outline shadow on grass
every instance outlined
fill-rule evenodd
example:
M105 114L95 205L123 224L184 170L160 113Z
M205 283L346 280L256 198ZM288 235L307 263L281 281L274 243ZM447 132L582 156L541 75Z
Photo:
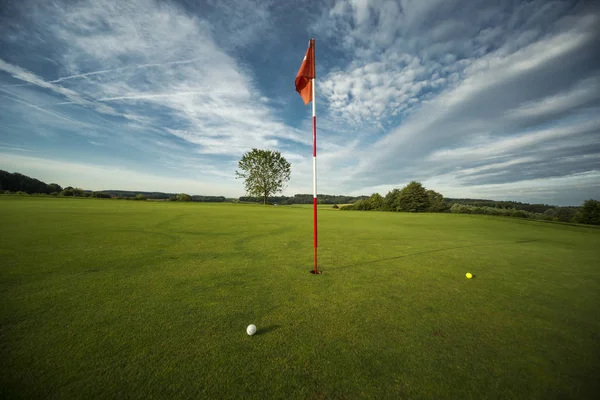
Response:
M263 328L258 329L256 333L257 335L261 335L269 333L274 331L280 328L282 326L280 325L274 324L276 325L270 325Z
M380 262L391 261L414 256L433 253L459 249L465 248L486 247L500 246L514 244L518 244L534 242L539 241L535 239L524 239L513 242L504 243L486 244L482 244L459 246L438 249L434 249L425 251L407 254L399 256L392 257L379 259L370 261L357 263L333 268L327 268L327 270L335 271L337 270L378 263Z

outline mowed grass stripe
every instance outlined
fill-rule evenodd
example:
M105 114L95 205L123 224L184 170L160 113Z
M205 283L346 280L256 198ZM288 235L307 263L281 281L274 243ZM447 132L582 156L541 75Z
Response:
M0 196L0 256L2 397L153 397L432 398L591 398L597 389L600 287L598 249L600 231L581 227L469 215L358 212L322 212L319 216L320 264L325 274L314 276L309 273L312 265L312 217L310 208L272 207L232 204L193 204L75 199L13 198ZM251 323L257 324L259 334L248 338L244 328ZM467 281L465 272L472 272L476 278Z

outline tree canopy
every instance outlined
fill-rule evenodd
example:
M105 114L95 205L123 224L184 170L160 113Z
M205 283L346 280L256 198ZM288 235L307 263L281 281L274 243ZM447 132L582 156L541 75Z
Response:
M600 201L591 199L585 201L579 213L576 218L576 221L580 223L596 225L600 225Z
M401 211L418 212L423 212L428 211L430 203L427 191L420 182L412 181L399 192L399 197L398 201L400 206Z
M236 172L236 178L244 179L246 193L251 196L261 196L265 205L269 196L280 192L285 188L285 184L289 181L291 172L291 164L277 151L254 149L244 154L238 164L238 169Z
M30 194L38 193L41 194L43 193L48 194L61 192L63 190L60 185L55 183L47 184L37 179L16 172L12 173L0 169L0 191L5 191L16 192L21 191Z

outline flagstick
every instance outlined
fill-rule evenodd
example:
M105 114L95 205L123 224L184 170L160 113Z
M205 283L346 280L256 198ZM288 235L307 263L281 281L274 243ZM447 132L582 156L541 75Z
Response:
M314 231L314 274L318 274L317 265L317 196L317 188L316 155L316 107L315 84L315 78L312 78L312 102L313 124L313 197ZM313 50L313 62L316 67L316 61L314 43L316 42L312 38Z

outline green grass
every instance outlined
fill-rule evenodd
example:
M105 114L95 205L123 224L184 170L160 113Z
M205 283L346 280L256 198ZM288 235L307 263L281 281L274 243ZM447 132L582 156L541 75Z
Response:
M0 196L0 288L2 295L0 313L1 398L157 398L421 398L426 399L541 398L593 398L598 393L600 364L600 229L483 216L358 212L320 212L320 275L312 276L312 215L310 209L226 204L190 204L79 199L23 198ZM258 334L249 338L244 331L249 323L257 324ZM465 272L472 272L476 278L467 281Z

